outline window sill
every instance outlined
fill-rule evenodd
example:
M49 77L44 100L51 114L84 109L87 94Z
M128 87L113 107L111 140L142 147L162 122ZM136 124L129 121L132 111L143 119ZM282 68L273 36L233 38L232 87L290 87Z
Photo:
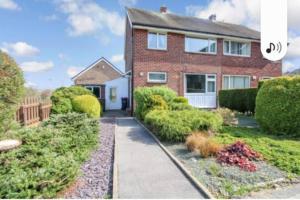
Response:
M166 53L167 49L159 49L151 48L147 48L147 50L156 51L165 51Z
M244 58L250 58L251 56L252 55L247 56L249 55L241 55L231 54L227 54L223 53L224 56L239 57Z
M204 55L208 55L217 56L217 53L213 53L203 52L195 52L183 51L187 54L198 54L202 55L200 54Z
M147 83L161 84L166 84L168 82L166 81L147 81Z

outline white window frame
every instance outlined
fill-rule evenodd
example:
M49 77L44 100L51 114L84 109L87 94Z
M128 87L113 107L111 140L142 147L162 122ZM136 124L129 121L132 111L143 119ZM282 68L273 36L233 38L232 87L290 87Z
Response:
M193 73L185 73L184 76L184 92L185 94L189 94L193 95L194 94L199 95L212 94L216 94L217 88L217 78L216 74L209 74ZM187 90L187 80L186 75L205 75L205 92L203 93L188 93ZM208 92L208 82L210 81L214 81L215 83L215 89L214 87L215 92ZM208 78L208 76L214 76L214 78Z
M148 72L147 75L147 82L152 83L166 83L167 81L167 73L165 72ZM150 74L164 74L165 78L164 80L151 80L150 78Z
M164 32L158 32L148 31L147 36L147 48L153 50L167 50L168 44L167 39L168 41L168 34ZM156 34L156 48L153 48L149 46L149 36L150 32L152 34ZM166 41L165 40L166 44L166 47L164 48L160 48L158 47L159 41L158 36L161 35L165 35Z
M99 99L102 99L101 90L101 86L85 85L87 86L84 86L86 89L91 88L91 91L94 92L94 88L99 88ZM98 97L97 96L97 98L98 98Z
M215 38L205 38L197 37L193 36L185 35L184 46L184 51L187 53L192 53L207 54L216 55L217 53L217 39ZM192 51L187 50L186 41L187 38L197 39L208 40L208 46L209 50L208 52L204 52ZM215 41L215 52L210 52L210 41L213 41L211 40Z
M248 87L244 88L238 88L241 89L246 89L251 87L251 76L247 75L223 75L222 78L222 90L239 89L237 88L231 88L231 84L230 77L248 77L249 79L249 83ZM224 86L224 77L229 77L229 88L225 89Z
M251 42L246 41L234 40L230 40L224 39L223 42L223 55L230 56L245 57L251 57ZM232 54L231 51L231 42L233 42L244 43L249 44L250 52L249 50L249 55L248 55ZM226 53L225 50L225 42L229 42L229 53Z

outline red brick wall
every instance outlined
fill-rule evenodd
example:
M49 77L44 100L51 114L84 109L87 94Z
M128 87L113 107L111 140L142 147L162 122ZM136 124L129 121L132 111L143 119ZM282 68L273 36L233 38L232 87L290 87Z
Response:
M247 57L229 56L223 55L223 39L217 39L217 54L215 55L192 53L188 53L184 52L184 34L168 33L168 47L166 51L160 50L151 50L147 49L147 31L135 29L133 33L134 40L133 55L133 75L134 87L141 86L148 86L155 85L147 83L147 72L154 71L168 72L168 78L167 85L182 95L184 90L183 77L183 73L210 73L217 74L217 91L222 87L222 75L226 74L235 75L248 75L252 76L251 81L251 87L256 87L259 79L263 76L270 76L275 77L281 75L281 62L274 63L263 58L260 49L260 43L252 42L251 47L251 57ZM252 79L254 75L257 79Z
M132 30L129 23L128 18L126 20L126 26L125 43L125 72L129 72L127 71L131 70L132 64L132 50L133 52L132 45Z

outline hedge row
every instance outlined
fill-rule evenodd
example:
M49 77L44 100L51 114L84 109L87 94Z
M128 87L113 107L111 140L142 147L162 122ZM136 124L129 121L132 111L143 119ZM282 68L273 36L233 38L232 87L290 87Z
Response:
M243 113L248 112L254 113L255 111L255 103L258 89L256 88L249 88L247 89L239 89L223 90L219 91L219 103L220 107L224 107L228 108L232 110L238 111Z
M22 145L18 148L14 150L0 153L0 199L50 198L56 198L57 192L60 191L74 180L78 174L81 165L88 157L90 153L96 146L98 142L98 138L99 124L97 120L90 119L84 114L71 113L64 115L52 115L50 120L44 123L42 127L34 128L23 128L17 131L10 133L9 138L22 140ZM7 138L3 136L0 140Z

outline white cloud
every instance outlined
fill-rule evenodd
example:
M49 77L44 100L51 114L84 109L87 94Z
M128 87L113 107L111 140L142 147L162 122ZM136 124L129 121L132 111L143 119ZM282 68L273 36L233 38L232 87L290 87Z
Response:
M11 53L16 55L19 56L32 56L36 55L40 52L39 49L26 43L27 42L25 42L7 43L3 42L2 45L1 50L7 53Z
M300 36L296 36L290 35L289 39L289 43L288 50L286 56L286 58L293 58L300 57Z
M118 0L118 1L120 5L120 6L125 7L131 7L135 5L136 5L137 1L138 0Z
M123 54L116 54L118 55L113 55L111 58L111 62L114 63L119 63L123 61L124 59L124 58Z
M79 72L83 70L84 69L80 67L76 67L72 66L67 69L67 75L68 73L69 77L73 77L79 73Z
M23 71L28 72L36 72L45 71L50 69L53 68L54 65L52 61L45 62L41 62L31 61L29 62L24 62L20 64L22 65L20 65Z
M20 9L19 5L12 0L0 0L0 8L10 10L20 10Z
M37 84L30 81L26 81L25 86L25 87L29 88L38 86L37 85Z
M283 73L290 72L298 68L300 68L293 63L295 62L285 61L283 63L283 68L282 69Z
M56 14L52 14L52 15L45 16L42 18L46 21L55 21L59 19L59 18Z
M121 37L124 33L125 25L124 26L125 19L116 12L106 10L92 0L56 0L56 4L60 7L59 8L62 12L67 15L67 21L70 26L67 32L72 36L78 36L98 33L100 31L106 28L112 33Z

